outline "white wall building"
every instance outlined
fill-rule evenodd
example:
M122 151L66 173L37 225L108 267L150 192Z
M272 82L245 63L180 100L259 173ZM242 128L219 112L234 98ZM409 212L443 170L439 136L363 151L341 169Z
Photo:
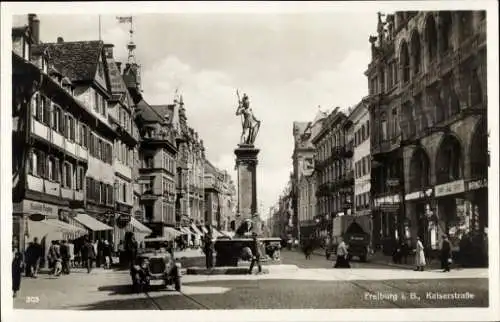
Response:
M353 123L352 128L352 132L354 143L353 166L355 182L354 193L353 207L355 215L366 215L370 213L370 191L371 187L370 182L371 163L370 148L370 116L368 110L364 103L359 103L350 114L349 118Z

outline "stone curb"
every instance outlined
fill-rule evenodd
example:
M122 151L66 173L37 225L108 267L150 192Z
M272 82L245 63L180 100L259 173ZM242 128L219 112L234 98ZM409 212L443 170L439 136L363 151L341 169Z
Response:
M186 270L186 275L247 275L249 268L245 267L217 267L210 269L199 267L191 267ZM269 274L269 269L263 266L262 270L262 274Z

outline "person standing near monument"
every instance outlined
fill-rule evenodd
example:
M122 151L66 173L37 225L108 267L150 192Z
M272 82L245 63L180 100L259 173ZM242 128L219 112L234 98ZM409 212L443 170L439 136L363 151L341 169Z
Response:
M451 244L449 240L447 235L443 235L442 237L441 254L441 267L444 271L445 272L449 272L450 270L450 266L452 258Z
M252 258L248 274L252 274L253 268L256 263L258 267L258 273L262 273L262 267L260 261L260 255L261 257L260 251L260 247L259 242L257 238L257 233L254 232L252 235L252 245L251 243Z
M213 266L213 247L212 234L210 229L205 235L204 238L204 250L206 258L206 268L210 270Z

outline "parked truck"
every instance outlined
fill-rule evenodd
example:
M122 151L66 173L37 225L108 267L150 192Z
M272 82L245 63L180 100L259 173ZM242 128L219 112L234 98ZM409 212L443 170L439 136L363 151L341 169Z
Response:
M337 248L341 238L342 237L348 248L349 258L356 257L362 262L366 262L369 254L370 235L369 230L370 220L369 216L348 216L344 215L333 218L332 237L326 248L326 258L329 260L332 254L336 254Z

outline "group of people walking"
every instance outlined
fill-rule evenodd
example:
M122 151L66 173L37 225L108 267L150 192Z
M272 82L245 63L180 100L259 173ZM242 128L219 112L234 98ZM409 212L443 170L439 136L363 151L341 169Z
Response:
M110 242L103 240L93 243L89 236L85 236L80 240L71 241L67 240L52 240L47 251L47 253L36 236L23 253L21 249L15 249L12 264L12 282L13 296L15 297L20 289L23 272L25 277L37 278L41 267L46 263L49 270L48 274L55 277L62 275L67 275L71 273L72 268L81 267L86 268L89 274L96 263L96 267L110 268L112 263L113 246Z

